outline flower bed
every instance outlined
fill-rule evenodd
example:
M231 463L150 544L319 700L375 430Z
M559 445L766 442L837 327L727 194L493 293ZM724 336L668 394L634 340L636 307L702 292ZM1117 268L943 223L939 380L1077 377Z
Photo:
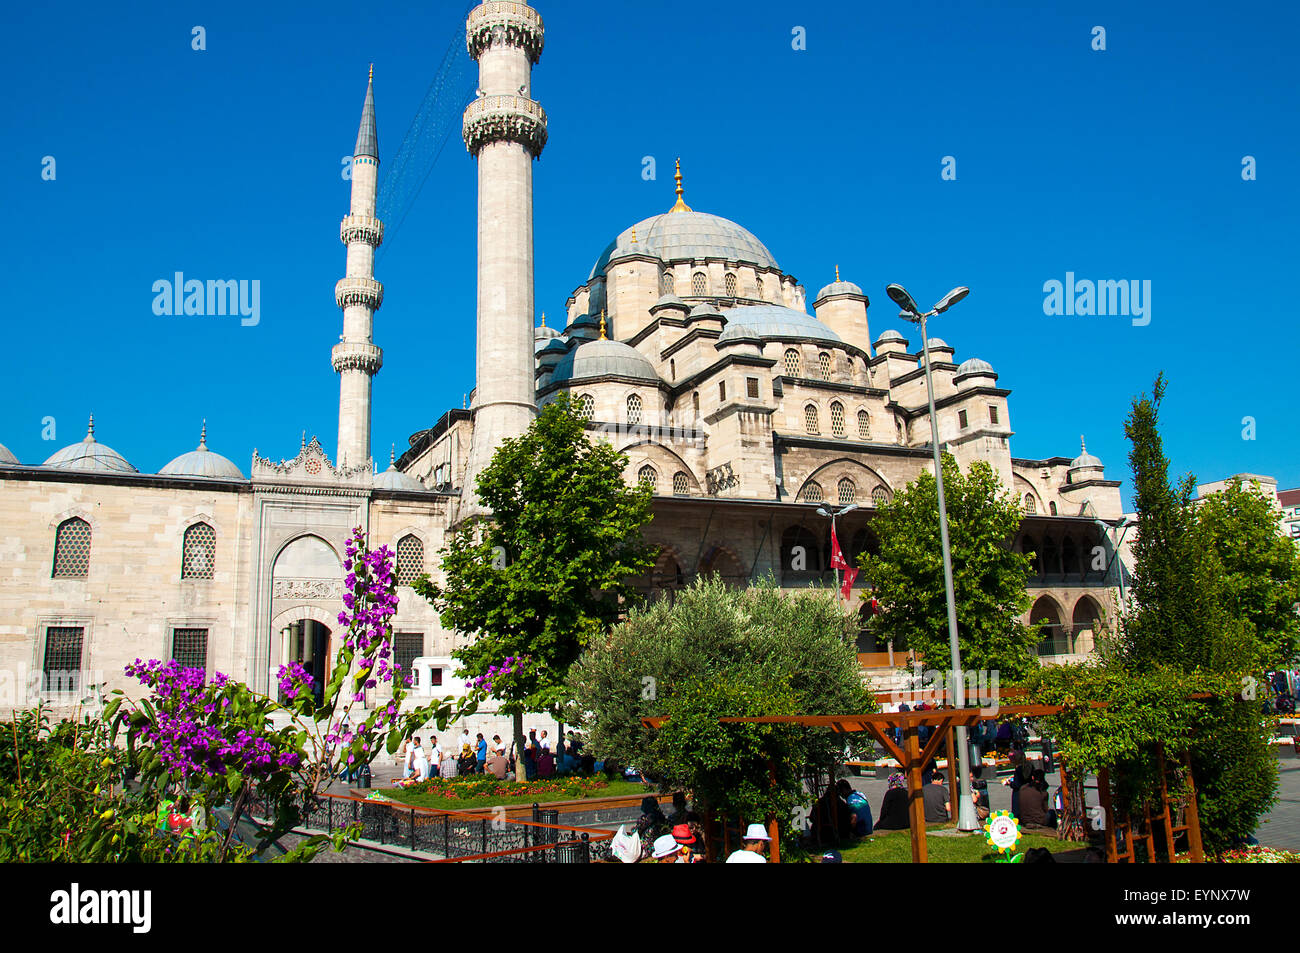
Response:
M1225 852L1219 856L1219 861L1223 863L1300 863L1300 853L1260 846L1255 846Z
M608 788L608 781L602 776L583 778L558 778L528 782L518 782L501 780L491 776L478 775L445 779L437 778L401 784L406 792L429 795L435 798L452 801L475 801L486 798L543 797L547 800L576 799L596 795Z

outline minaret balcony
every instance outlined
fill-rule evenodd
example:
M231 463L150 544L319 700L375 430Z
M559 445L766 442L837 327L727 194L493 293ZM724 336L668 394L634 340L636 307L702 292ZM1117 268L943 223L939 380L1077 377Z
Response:
M345 245L357 241L364 242L374 247L378 247L382 243L384 230L384 223L375 217L362 215L350 215L342 220L340 228L340 238Z
M381 306L383 299L383 285L374 279L365 277L345 277L337 282L335 294L337 304L341 308L356 304L364 305L375 311Z
M382 366L382 350L373 344L362 342L341 341L332 348L331 356L333 368L337 372L348 370L360 370L370 375L375 375Z
M524 50L532 64L538 63L544 44L544 25L540 14L526 3L506 0L487 0L474 8L469 14L466 25L467 47L470 57L476 61L483 51L493 45L504 45Z
M491 95L478 98L469 104L464 113L463 135L468 151L476 157L486 144L501 141L513 141L523 144L535 159L539 156L547 141L546 113L540 104L526 97L511 95Z

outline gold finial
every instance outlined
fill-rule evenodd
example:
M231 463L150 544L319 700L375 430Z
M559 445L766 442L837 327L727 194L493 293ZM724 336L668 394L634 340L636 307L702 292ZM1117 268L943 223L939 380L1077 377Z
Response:
M841 279L840 278L839 268L838 263L835 267L835 279L836 283L839 283Z
M373 83L373 63L371 63L369 69L369 82Z
M545 312L542 312L541 319L541 327L546 329L546 317Z
M676 203L669 212L689 211L693 211L684 201L683 197L684 191L682 184L682 178L680 158L676 159L676 170L675 174L676 188Z
M606 340L606 323L605 312L602 308L600 324L600 330L601 340Z
M635 224L632 228L632 232L631 241L633 243L637 243L636 229Z

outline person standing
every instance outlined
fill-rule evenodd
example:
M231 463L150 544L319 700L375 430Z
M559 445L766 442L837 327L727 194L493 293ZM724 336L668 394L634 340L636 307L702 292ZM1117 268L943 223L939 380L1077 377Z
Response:
M475 748L476 765L475 772L482 775L485 771L485 767L488 751L488 745L482 733L477 733Z
M411 751L411 759L412 775L422 781L430 778L430 764L423 748L420 737L416 735Z
M725 863L768 863L766 854L771 839L762 824L749 824L743 839L743 846L728 856Z

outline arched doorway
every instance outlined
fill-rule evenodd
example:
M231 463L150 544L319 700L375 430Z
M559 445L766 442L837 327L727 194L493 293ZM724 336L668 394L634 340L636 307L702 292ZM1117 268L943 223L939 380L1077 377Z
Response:
M1092 653L1095 649L1096 637L1101 626L1101 612L1096 602L1089 596L1085 595L1079 599L1074 608L1072 618L1072 637L1074 652L1081 654Z
M329 627L314 619L306 618L295 621L280 631L281 649L280 665L288 665L295 662L302 664L312 678L313 694L318 705L322 700L324 686L328 679L332 656L331 631ZM282 702L287 700L281 697Z
M712 546L703 556L700 562L699 571L701 575L718 577L726 584L732 586L743 586L747 584L748 575L741 566L736 556L731 551L720 546Z
M269 667L269 694L277 691L276 677L280 666L298 662L312 675L314 691L319 701L338 649L337 641L330 637L342 605L343 587L342 565L336 550L320 536L302 535L288 542L277 555L272 567L272 589L269 650L266 661Z
M1069 654L1069 649L1061 620L1061 613L1055 601L1047 596L1042 596L1033 605L1030 616L1030 624L1043 623L1040 632L1040 641L1037 648L1037 653L1040 657Z

